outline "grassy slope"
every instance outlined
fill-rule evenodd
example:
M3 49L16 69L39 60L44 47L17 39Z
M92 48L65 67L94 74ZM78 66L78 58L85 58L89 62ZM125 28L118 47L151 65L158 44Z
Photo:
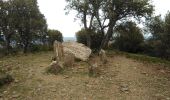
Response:
M145 63L158 64L160 64L166 67L170 67L170 61L156 57L147 56L147 55L136 54L124 52L118 51L114 50L116 51L109 50L108 53L108 55L113 55L111 54L119 55L123 55L127 57L127 58L131 58Z

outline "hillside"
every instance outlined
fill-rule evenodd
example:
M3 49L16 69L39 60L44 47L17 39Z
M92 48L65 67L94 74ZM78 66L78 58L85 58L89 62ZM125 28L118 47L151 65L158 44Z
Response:
M29 54L26 56L21 56L7 57L0 59L0 68L2 68L15 77L15 81L8 85L1 87L0 92L0 100L170 100L170 68L165 67L161 64L145 63L126 57L126 56L110 53L108 57L109 62L105 65L100 67L100 75L96 77L90 77L88 73L88 65L84 62L76 62L72 68L65 69L63 72L57 75L48 74L45 72L47 67L51 62L52 52L41 52L43 53ZM94 56L90 58L91 63L97 61L98 57Z

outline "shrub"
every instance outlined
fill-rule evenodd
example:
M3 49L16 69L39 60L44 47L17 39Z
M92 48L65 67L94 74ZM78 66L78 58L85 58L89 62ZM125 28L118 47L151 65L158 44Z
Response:
M122 51L130 52L134 53L141 52L144 44L142 43L144 43L144 39L143 34L142 34L140 29L137 27L135 23L131 22L127 22L122 24L118 26L117 25L116 32L115 42L114 44L116 47L117 48Z
M100 47L103 37L103 35L101 33L93 31L94 30L88 30L82 29L76 33L77 42L85 44L87 47L87 34L90 35L91 40L91 44L90 48L94 50L100 49L98 48Z
M52 47L47 45L44 45L32 44L30 48L30 51L33 52L47 51L52 50Z
M8 74L2 73L2 71L0 71L0 87L6 84L8 84L12 82L13 81L14 81L13 77L12 76Z
M63 37L61 32L57 30L48 30L48 34L49 38L48 40L50 45L54 45L53 44L55 40L62 42L63 42Z

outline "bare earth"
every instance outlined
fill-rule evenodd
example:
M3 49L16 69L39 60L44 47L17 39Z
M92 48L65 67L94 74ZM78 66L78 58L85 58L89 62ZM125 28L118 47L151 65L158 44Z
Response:
M15 81L7 86L0 88L0 100L170 100L170 70L165 68L160 65L150 64L144 63L127 58L123 56L108 56L109 62L101 68L101 75L97 77L89 77L88 72L88 65L84 62L76 62L73 68L69 68L65 70L65 71L58 75L47 74L45 71L47 66L50 64L50 60L52 56L52 52L45 53L30 54L26 56L11 57L0 59L0 66L6 70L15 77ZM90 61L95 63L96 57L92 57Z

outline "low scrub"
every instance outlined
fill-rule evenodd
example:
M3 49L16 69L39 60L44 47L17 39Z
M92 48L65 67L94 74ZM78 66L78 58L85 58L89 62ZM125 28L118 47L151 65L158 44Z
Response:
M1 87L12 82L13 81L14 81L13 77L11 75L7 74L0 74L0 87Z

